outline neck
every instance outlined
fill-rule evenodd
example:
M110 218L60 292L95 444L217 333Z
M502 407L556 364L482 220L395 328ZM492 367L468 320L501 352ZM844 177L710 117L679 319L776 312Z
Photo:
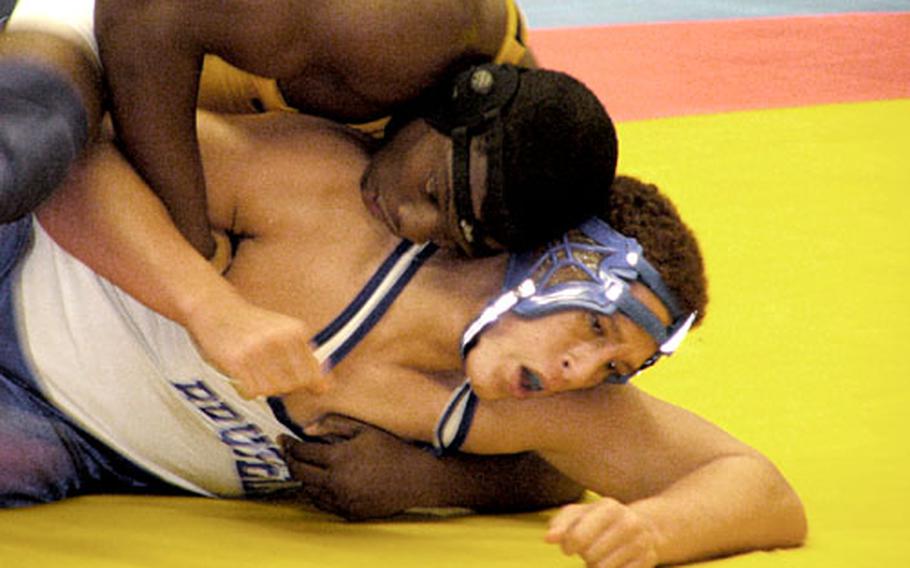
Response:
M451 305L452 312L449 318L454 326L458 328L455 334L459 341L463 331L480 313L489 301L493 299L500 291L504 278L508 255L503 254L487 258L467 260L450 251L441 251L438 261L432 265L433 270L428 273L428 285Z
M485 259L465 260L446 250L440 250L421 270L410 289L400 300L402 304L394 319L387 322L387 335L393 339L383 352L396 353L395 358L401 366L429 373L460 372L462 368L460 349L462 333L500 289L507 259L505 255Z

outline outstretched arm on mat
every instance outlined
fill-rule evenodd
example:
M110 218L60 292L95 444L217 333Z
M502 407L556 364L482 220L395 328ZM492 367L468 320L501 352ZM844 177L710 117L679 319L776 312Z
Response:
M413 508L465 508L486 513L510 513L543 509L576 501L583 493L582 487L561 474L543 460L530 452L508 455L485 456L460 453L438 458L428 450L368 424L338 415L329 415L309 430L320 435L303 441L288 437L282 439L285 457L294 476L303 483L302 493L317 507L350 520L359 520L392 516Z

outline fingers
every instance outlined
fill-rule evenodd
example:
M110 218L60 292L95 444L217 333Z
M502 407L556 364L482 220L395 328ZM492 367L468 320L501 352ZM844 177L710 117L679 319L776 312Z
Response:
M289 463L294 462L324 470L330 466L331 456L331 451L330 444L323 441L303 441L293 437L284 435L280 435L278 441L281 446L284 458Z
M254 398L258 396L274 396L303 389L315 394L323 394L330 388L332 374L324 373L321 365L312 352L308 342L295 342L288 344L279 338L271 341L264 341L250 352L238 355L241 360L237 365L237 370L233 375L237 381L238 392L246 398Z
M279 337L265 347L271 347L270 352L263 357L269 361L273 375L260 377L260 382L264 384L269 392L262 394L267 395L285 394L301 388L315 394L324 394L330 386L330 374L324 370L320 362L316 357L308 339L302 331L293 329L288 337Z
M200 334L200 344L208 359L236 380L239 394L247 398L285 394L302 388L318 395L329 389L331 376L323 371L321 363L316 357L310 341L311 334L307 325L301 320L242 303L241 308L229 318L218 318L216 322L224 322L220 327L215 326L217 333Z
M599 568L640 566L651 567L657 564L656 538L648 524L637 514L626 506L612 499L606 498L592 504L572 505L565 508L551 520L550 527L545 538L547 542L559 544L565 555L580 555L589 567Z
M651 568L655 563L647 563L646 559L639 554L635 546L625 546L616 539L620 537L615 533L607 533L597 540L588 548L579 554L585 561L587 565L596 568L610 568L614 567L633 568L638 567Z
M217 369L234 380L238 393L247 398L284 394L301 389L317 394L325 393L331 385L331 375L316 356L311 341L312 334L307 324L299 319L258 307L244 300L238 295L221 296L205 309L197 310L196 315L188 320L187 326L203 357Z
M420 503L420 484L423 480L414 471L426 472L415 459L436 460L430 454L392 436L359 421L335 415L329 415L320 420L309 432L323 434L312 441L295 439L288 436L279 436L285 459L295 479L301 482L300 492L316 507L351 520L384 517L396 514Z
M280 435L278 439L284 459L293 478L301 483L300 491L319 508L326 509L319 503L327 498L323 494L331 481L330 456L327 451L330 445L318 442L303 442L290 436Z
M314 345L307 341L293 348L288 355L289 366L292 373L290 384L295 388L304 388L315 394L323 394L329 390L331 379L330 367L321 363L314 354Z
M549 543L560 543L564 538L566 533L586 512L592 506L583 504L572 504L562 508L557 515L550 520L548 531L545 536L545 541Z
M560 542L561 548L566 555L571 555L586 551L589 546L600 536L612 534L610 530L622 513L621 507L615 507L609 506L605 503L598 503L585 510L585 514L578 516L565 532Z
M345 487L339 478L345 478L334 470L333 457L336 444L314 441L302 441L287 435L279 435L278 441L282 449L284 458L294 479L301 482L299 491L310 504L321 510L352 520L361 517L349 505L345 505Z

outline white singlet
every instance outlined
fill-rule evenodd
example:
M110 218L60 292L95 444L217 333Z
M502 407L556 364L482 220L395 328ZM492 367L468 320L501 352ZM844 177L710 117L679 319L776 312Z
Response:
M202 360L185 329L145 307L61 249L35 221L33 225L33 242L21 265L16 286L16 306L21 346L46 397L81 427L135 463L178 486L203 495L233 497L266 493L288 486L292 479L275 442L277 434L291 432L276 419L266 401L241 399L226 378Z

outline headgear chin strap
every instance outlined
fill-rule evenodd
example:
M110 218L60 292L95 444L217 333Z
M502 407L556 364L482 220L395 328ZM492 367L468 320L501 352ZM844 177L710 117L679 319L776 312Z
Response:
M434 129L451 138L453 146L453 160L452 165L455 214L469 256L488 256L497 252L486 244L486 233L474 214L470 181L470 156L471 140L476 136L489 135L488 143L487 194L499 194L503 181L502 157L503 115L514 98L520 85L522 69L506 64L485 64L471 67L455 76L452 81L419 102L418 116L426 121Z
M622 384L663 357L674 353L693 324L696 314L683 312L657 271L645 258L640 244L634 239L621 234L599 218L591 218L580 225L577 230L566 234L538 257L531 252L511 255L502 292L468 328L462 339L462 355L464 359L481 333L505 313L512 312L524 317L533 318L568 309L580 309L607 315L622 313L653 337L659 348L635 373L609 376L607 382ZM439 452L456 449L466 437L477 401L468 379L453 395L437 426L434 444ZM656 314L631 294L631 285L637 282L644 283L668 308L672 322L665 327ZM571 278L566 278L566 270L571 271Z

